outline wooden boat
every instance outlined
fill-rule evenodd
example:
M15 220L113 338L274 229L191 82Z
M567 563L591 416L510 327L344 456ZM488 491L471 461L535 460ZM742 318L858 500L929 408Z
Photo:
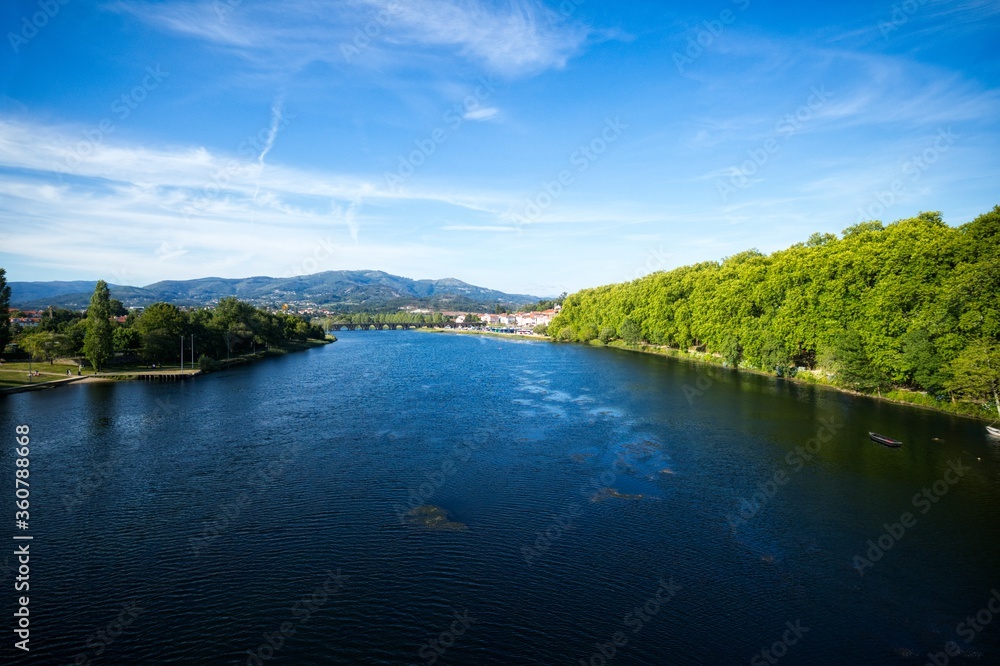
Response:
M869 432L869 435L872 440L885 446L892 448L898 448L902 446L902 442L874 432Z
M987 434L994 438L1000 439L1000 428L996 428L991 426L986 426Z

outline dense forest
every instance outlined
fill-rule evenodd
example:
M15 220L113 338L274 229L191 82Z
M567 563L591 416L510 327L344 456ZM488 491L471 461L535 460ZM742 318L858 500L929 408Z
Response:
M1000 408L1000 206L957 229L944 224L939 213L925 213L884 226L878 221L860 223L844 230L841 236L814 233L807 241L766 256L754 249L727 258L655 273L631 282L584 290L566 297L562 311L549 326L548 334L559 340L634 345L643 343L702 352L733 367L746 367L788 375L805 368L837 384L864 392L880 392L893 388L924 391L940 400L968 399Z

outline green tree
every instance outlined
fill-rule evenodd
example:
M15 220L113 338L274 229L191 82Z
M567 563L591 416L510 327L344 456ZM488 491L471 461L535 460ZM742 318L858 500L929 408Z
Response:
M117 299L110 299L110 309L111 315L115 317L126 316L129 314L128 310L126 309L121 301Z
M38 331L22 337L19 341L19 346L29 353L33 357L38 358L53 364L55 358L70 356L74 351L72 340L68 335L43 331Z
M565 300L567 296L567 292L563 292L560 296L553 299L544 299L529 307L531 311L537 311L539 312L555 308L556 305L561 305Z
M636 321L629 317L625 317L619 327L619 335L627 344L635 344L641 339L641 327Z
M598 338L600 333L596 325L592 323L587 323L580 329L579 338L579 342L589 342Z
M779 376L783 376L789 362L789 354L784 344L773 335L768 335L765 339L760 351L760 362L762 367L770 371L774 371Z
M92 295L87 313L87 327L84 339L83 349L84 355L93 367L98 371L102 370L113 353L113 335L110 320L111 315L110 304L110 292L105 281L99 280Z
M946 373L946 367L928 331L922 328L909 331L902 339L902 368L910 385L927 389L930 393L937 393L942 389L947 378Z
M212 328L224 343L227 355L231 355L234 351L238 353L248 349L258 337L258 327L261 321L256 309L248 303L240 301L234 297L228 297L220 300L214 311L212 321ZM294 339L298 318L293 315L282 313L278 313L282 327L282 340Z
M10 302L11 290L7 283L5 269L0 268L0 353L2 353L7 344L11 341L10 308Z
M142 344L142 337L139 332L135 328L124 326L120 326L113 329L113 347L116 352L128 352L138 350Z
M86 318L79 318L62 325L59 330L70 338L72 346L71 355L80 355L82 351L87 329L87 322Z
M832 353L828 356L828 363L833 366L836 371L838 381L844 386L862 391L880 391L889 385L888 378L873 363L864 341L860 334L855 329L848 329L837 337Z
M950 364L951 379L945 384L949 389L966 398L984 403L993 402L1000 417L1000 345L994 340L980 339L961 352Z
M743 349L737 337L733 336L729 336L724 342L721 348L721 352L727 364L735 368L738 367L743 357Z
M161 363L179 356L180 352L180 337L186 334L186 325L187 321L184 313L171 303L159 302L147 307L136 322L136 327L141 337L141 354L146 363Z
M85 314L62 308L54 308L50 306L42 317L38 325L39 330L51 332L66 332L68 327L72 326L75 323L86 319Z

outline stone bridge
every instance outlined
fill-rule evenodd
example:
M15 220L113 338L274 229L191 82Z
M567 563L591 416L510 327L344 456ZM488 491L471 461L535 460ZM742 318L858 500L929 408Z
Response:
M358 323L337 322L330 324L329 330L333 332L346 330L350 331L359 330L406 330L424 328L433 328L456 329L460 326L454 323L390 323L381 324L375 323L362 324Z

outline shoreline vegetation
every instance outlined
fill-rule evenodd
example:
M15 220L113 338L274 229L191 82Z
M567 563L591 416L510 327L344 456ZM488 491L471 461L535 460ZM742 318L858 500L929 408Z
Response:
M779 376L763 370L746 367L735 368L726 364L723 359L705 353L651 345L630 345L617 340L606 345L592 344L591 346L606 347L623 351L660 356L741 373L745 373L785 380L793 383L819 386L845 394L873 399L900 405L915 407L952 415L966 417L987 422L993 421L989 413L985 413L979 404L972 402L958 401L954 403L937 401L934 397L925 393L900 389L894 389L878 394L865 393L838 385L818 372L812 371L797 374L793 376ZM545 338L551 341L559 342L550 338Z
M844 230L841 236L815 233L807 241L766 255L754 249L723 259L656 272L633 281L587 289L569 295L545 332L557 341L596 344L698 360L735 369L830 386L839 390L986 420L997 420L1000 410L1000 212L998 207L957 228L946 225L938 212L928 212L884 226L880 221L861 222Z
M85 381L142 379L156 381L179 380L265 358L310 349L337 340L305 316L293 314L287 304L278 310L264 310L230 296L222 298L213 307L183 308L161 301L144 308L126 309L121 302L111 298L107 283L98 279L88 308L83 312L50 307L30 318L10 309L11 288L6 284L5 270L0 267L0 394L31 391Z
M25 362L7 363L0 365L0 396L55 388L69 384L128 381L161 381L184 380L288 354L317 348L336 342L336 336L328 335L325 339L286 343L278 347L248 353L214 362L207 368L203 362L196 369L186 364L183 371L178 364L147 367L133 363L108 368L99 373L89 368L81 370L78 361L65 359L54 359L53 364L37 361L33 363L37 375L29 380L27 376L29 364ZM70 371L69 376L65 375L66 370Z

